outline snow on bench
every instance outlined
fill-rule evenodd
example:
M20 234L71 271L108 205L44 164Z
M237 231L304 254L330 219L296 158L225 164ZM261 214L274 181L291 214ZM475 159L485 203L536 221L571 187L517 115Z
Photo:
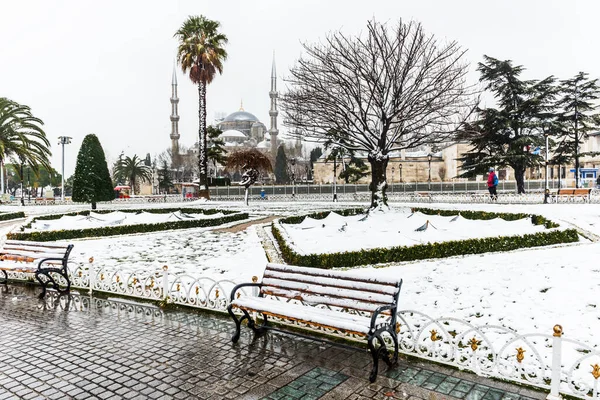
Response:
M241 324L246 319L248 325L257 335L268 329L276 329L268 324L268 317L297 322L320 330L325 333L332 331L366 338L373 358L373 367L369 378L371 382L376 381L379 357L383 359L390 366L398 360L398 345L396 329L396 314L402 279L397 279L357 275L350 272L335 271L270 263L266 267L262 282L244 283L236 286L231 293L231 301L228 310L236 325L236 331L231 339L234 343L239 340ZM236 296L237 289L248 286L254 286L260 289L258 296ZM394 352L392 358L383 338L384 333L390 334L394 347ZM263 318L263 324L258 327L249 313L260 313ZM241 318L234 313L234 309L242 313Z
M44 296L46 292L47 286L52 285L54 289L61 293L67 293L70 289L70 281L68 276L67 265L69 255L74 245L68 245L52 243L25 241L7 240L0 251L0 270L4 275L4 283L8 282L8 276L7 272L18 272L35 274L35 276L42 286L43 290L40 297ZM66 289L60 289L59 283L55 278L55 274L66 280Z
M550 194L551 198L556 200L557 203L560 198L564 198L568 200L573 200L577 198L581 198L585 201L589 202L590 200L592 188L578 188L570 189L558 189L558 191Z

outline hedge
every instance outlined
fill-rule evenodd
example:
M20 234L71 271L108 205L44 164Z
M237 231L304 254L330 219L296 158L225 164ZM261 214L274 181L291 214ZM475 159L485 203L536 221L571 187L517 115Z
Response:
M340 215L345 216L350 216L355 215L364 214L364 209L360 208L353 208L351 209L347 209L328 211L318 212L306 215L298 216L293 216L281 219L279 222L289 224L297 224L301 223L304 219L308 217L319 220L327 217L330 213L334 212Z
M153 232L166 230L183 229L215 226L249 218L248 213L238 213L214 219L172 221L161 223L114 226L73 230L64 230L40 232L16 233L11 233L7 234L7 239L14 240L37 241L51 241L73 239L91 237L98 237L139 233Z
M0 221L13 220L11 219L25 218L25 216L24 212L14 212L12 213L4 213L0 214Z
M508 251L522 248L546 246L556 244L577 242L579 237L575 228L561 231L557 230L517 236L494 237L422 244L411 246L400 246L388 248L364 249L366 250L321 254L300 255L290 248L280 231L273 222L272 227L272 233L278 244L285 262L289 264L326 269L383 263L410 261L500 251ZM458 213L467 219L484 220L500 218L510 221L531 217L532 223L536 225L544 225L549 229L559 225L538 215L485 212L479 211L438 210L425 208L413 208L412 211L432 215L454 216ZM280 220L281 223L298 224L308 217L319 219L325 218L331 212L336 212L345 216L363 213L362 209L349 209L337 211L329 211L300 216L290 217Z
M521 213L502 213L482 211L456 210L443 210L427 208L411 208L411 212L420 212L429 215L451 216L455 216L458 214L467 219L474 220L488 220L496 218L500 218L507 221L513 221L527 218L531 218L531 222L535 225L544 225L547 229L559 227L559 224L547 219L544 216Z
M124 209L102 210L85 210L81 211L61 214L53 214L36 217L31 221L34 222L37 220L49 220L58 219L64 216L79 216L77 215L88 216L92 212L99 214L106 214L114 212L135 213L146 212L156 214L165 214L180 211L183 213L201 213L207 215L215 214L220 212L226 215L236 213L236 211L227 210L211 209L187 208L157 208L155 209Z

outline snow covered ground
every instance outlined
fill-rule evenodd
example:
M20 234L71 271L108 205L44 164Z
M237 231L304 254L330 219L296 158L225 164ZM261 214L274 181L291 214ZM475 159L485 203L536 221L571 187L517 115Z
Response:
M538 332L550 334L554 324L562 324L567 337L583 341L593 346L600 346L600 339L594 333L600 332L600 211L600 205L592 204L505 205L493 204L426 204L433 208L533 213L542 215L567 227L576 227L590 239L577 244L430 260L356 269L358 273L401 276L404 280L400 308L418 310L433 317L453 317L467 320L477 325L488 323L509 327L521 333ZM261 275L267 262L254 227L238 233L216 232L211 228L194 229L75 241L73 261L84 263L93 255L96 265L111 265L121 267L157 269L166 264L170 270L183 271L216 279L233 279L238 282L247 281L254 275ZM262 202L245 207L239 202L211 202L194 204L199 207L248 210L252 215L298 215L320 210L361 206L366 204L342 203ZM90 206L38 206L24 208L27 214L55 213L86 209ZM336 229L328 239L314 233L316 228L307 230L319 239L319 248L324 251L346 240ZM393 232L413 229L408 225L393 225ZM3 206L0 211L17 211L15 206ZM393 204L394 209L406 207L411 204ZM0 234L4 234L8 228L0 226ZM464 229L459 234L472 234ZM143 208L136 204L130 208ZM174 207L168 204L159 206Z
M532 225L530 218L514 221L508 221L498 218L490 220L470 220L458 215L450 216L427 215L420 212L412 213L409 208L399 208L384 214L374 214L365 219L363 214L345 217L333 212L323 219L319 220L307 217L299 224L281 224L287 235L292 248L300 254L317 254L396 246L412 246L418 244L447 242L445 241L502 236L510 236L535 233L547 230L541 225Z
M31 224L31 228L25 229L24 232L66 230L71 230L93 228L122 225L150 224L187 220L213 219L223 217L224 213L218 213L207 215L200 213L183 213L179 211L167 214L157 214L145 212L136 213L116 211L109 213L103 214L91 212L88 216L79 215L75 216L65 215L55 220L40 220Z

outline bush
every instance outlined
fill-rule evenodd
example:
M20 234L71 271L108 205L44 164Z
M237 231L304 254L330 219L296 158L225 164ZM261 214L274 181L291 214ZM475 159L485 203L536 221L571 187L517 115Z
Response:
M531 218L531 222L535 225L544 225L547 229L559 227L559 224L551 221L542 216L520 213L501 213L481 211L457 210L442 210L426 208L412 208L411 212L420 212L429 215L451 216L455 216L458 214L467 219L474 220L488 220L498 218L508 221L513 221L527 218Z
M560 230L515 236L495 237L423 244L408 247L400 246L389 248L379 248L356 251L321 254L300 255L289 247L278 228L272 223L272 233L280 248L282 256L286 263L295 265L328 269L372 264L409 261L436 258L443 258L452 256L500 251L508 251L522 248L546 246L555 244L577 242L579 238L576 229Z
M25 218L25 216L24 212L14 212L12 213L1 213L0 216L0 221L13 220L11 219Z
M7 234L7 239L14 240L37 241L52 241L72 239L92 237L98 237L153 232L165 230L183 229L215 226L249 218L247 213L234 213L229 215L215 219L176 221L172 221L161 223L128 225L118 226L111 226L105 227L74 230L66 230L39 232L19 233L11 233Z
M402 246L323 254L300 255L287 245L286 241L274 222L272 228L272 233L278 244L285 262L294 265L328 269L382 263L399 262L435 258L441 258L460 255L475 254L498 251L508 251L522 248L546 246L555 244L577 242L579 238L576 230L572 229L561 231L542 232L517 236L494 237L437 243L430 243L411 246ZM429 215L454 216L458 214L467 219L478 220L488 220L496 218L501 218L508 221L530 218L534 225L543 225L548 229L560 226L542 216L519 213L501 213L478 211L441 210L425 208L411 208L412 212L419 212ZM281 219L279 223L294 224L301 223L307 216L316 219L323 219L331 212L335 212L345 216L361 214L365 211L361 209L347 209L338 211L329 211L300 216L295 216Z

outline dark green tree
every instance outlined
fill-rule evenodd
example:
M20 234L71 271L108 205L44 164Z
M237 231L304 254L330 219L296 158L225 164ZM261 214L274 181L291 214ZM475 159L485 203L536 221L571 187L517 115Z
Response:
M113 186L106 161L103 149L96 135L90 133L84 139L78 154L73 183L73 188L72 201L79 202L91 203L92 209L96 209L96 203L99 201L111 201L114 197Z
M158 180L159 190L163 192L168 193L173 186L173 182L171 176L171 172L169 168L168 164L166 160L162 160L161 166L159 170L157 171L158 175Z
M560 97L557 103L559 110L555 123L550 126L551 133L554 137L557 145L553 152L552 164L561 165L574 161L576 172L581 168L579 160L581 156L593 156L597 153L580 153L580 146L591 132L599 129L600 121L600 114L596 111L598 107L596 102L600 97L600 89L597 83L597 79L590 80L587 73L581 72L571 79L560 81ZM575 172L576 187L579 187L579 173Z
M283 145L280 145L276 154L275 167L274 174L275 172L275 179L276 183L281 184L285 184L289 182L288 167L288 162L284 147Z
M320 158L323 153L321 147L317 147L313 149L312 149L310 153L310 173L308 179L313 179L314 163L315 162Z
M135 155L131 157L126 156L121 158L115 169L115 175L121 176L125 176L131 188L134 195L141 182L152 182L152 171L151 167L145 165L145 161Z
M223 133L220 129L216 128L212 126L207 127L208 142L208 146L207 155L209 162L212 162L214 169L216 175L218 164L224 166L227 162L227 157L226 155L227 151L225 148L225 144L224 140L218 137Z
M524 175L527 168L540 165L543 161L543 156L532 153L531 149L544 146L544 126L554 115L556 90L554 86L555 79L551 76L541 80L521 80L520 76L524 69L522 66L514 66L511 60L501 61L484 55L484 62L479 63L480 81L485 84L485 89L491 91L496 98L497 108L477 108L477 120L465 125L458 136L458 140L470 142L472 149L459 159L462 163L462 177L468 177L486 173L489 167L503 167L510 166L514 171L518 193L525 193L524 182Z

